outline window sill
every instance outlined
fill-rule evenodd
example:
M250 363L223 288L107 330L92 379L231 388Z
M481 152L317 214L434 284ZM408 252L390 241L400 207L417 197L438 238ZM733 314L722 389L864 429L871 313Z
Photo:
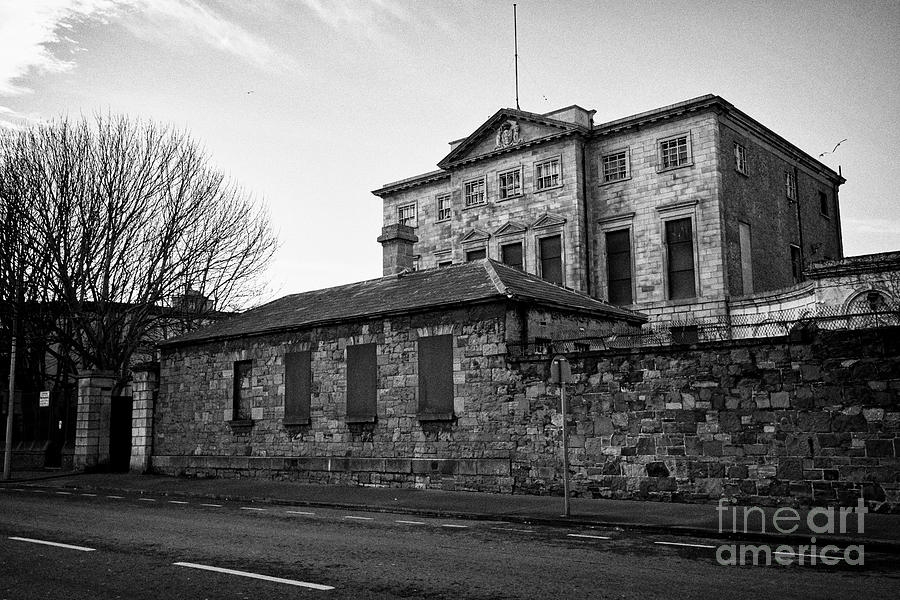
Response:
M749 178L750 174L737 168L734 168L735 172L741 175L746 178Z
M237 434L248 433L252 428L254 424L253 419L234 419L227 422L233 434Z
M417 415L418 421L448 421L453 420L455 415L452 411L450 412L421 413Z
M482 207L488 205L487 201L485 201L478 203L463 207L461 210L466 211L466 210L470 210Z
M281 423L285 426L305 426L310 424L310 418L297 418L295 419L284 419Z
M693 166L693 161L687 163L676 166L669 167L657 169L657 174L666 173L672 171Z
M349 424L360 423L372 423L376 422L376 418L375 414L370 416L347 416L344 421Z
M451 217L447 217L447 218L436 220L435 223L446 223L451 221Z
M601 187L609 186L629 181L632 179L630 173L628 176L623 178L607 181L603 181L598 184Z
M539 189L535 189L533 193L537 194L548 191L557 190L562 188L565 186L562 184L561 184L553 186Z
M525 195L520 193L515 195L504 197L506 198L499 198L498 197L497 202L504 202L521 198Z

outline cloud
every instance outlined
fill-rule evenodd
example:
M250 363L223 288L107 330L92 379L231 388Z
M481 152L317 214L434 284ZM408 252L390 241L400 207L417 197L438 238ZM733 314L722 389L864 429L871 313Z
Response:
M6 106L0 105L0 128L19 130L24 130L30 125L41 123L45 121L37 113L23 113L10 108Z
M415 15L406 7L392 0L372 0L368 3L357 0L301 0L304 5L321 21L335 30L356 35L374 41L395 40L398 25L417 26L423 18L429 21L429 27L436 27L445 31L452 29L445 20L427 14L427 3L418 4Z
M92 18L106 13L115 8L116 2L112 0L30 0L22 2L7 2L0 4L0 57L0 95L18 95L32 91L21 79L33 74L62 72L74 68L74 62L55 55L52 50L52 45L71 39L67 36L61 36L61 30L70 29L73 22L86 18Z
M237 57L266 70L276 71L294 66L292 60L269 46L265 41L211 8L193 0L16 0L0 4L0 96L21 95L32 91L28 84L29 78L49 73L64 72L75 68L74 51L79 49L77 25L84 22L119 23L135 36L170 45L205 45ZM61 44L72 50L68 57L61 56Z
M274 49L261 38L213 9L194 0L136 0L132 3L133 9L128 11L122 22L131 33L142 38L168 44L204 44L217 50L240 58L264 70L275 71L291 68L295 65L291 58Z

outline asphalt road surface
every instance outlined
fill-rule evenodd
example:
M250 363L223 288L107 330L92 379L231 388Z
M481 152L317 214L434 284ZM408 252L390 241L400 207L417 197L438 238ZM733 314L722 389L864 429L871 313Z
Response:
M649 534L613 529L572 529L483 521L445 520L390 513L363 513L329 509L129 495L114 495L0 487L0 599L62 598L66 599L133 598L312 598L320 600L370 598L514 599L519 598L806 598L895 597L900 589L900 557L866 552L863 565L822 565L821 555L806 551L804 564L760 566L721 566L716 559L719 546L732 541Z

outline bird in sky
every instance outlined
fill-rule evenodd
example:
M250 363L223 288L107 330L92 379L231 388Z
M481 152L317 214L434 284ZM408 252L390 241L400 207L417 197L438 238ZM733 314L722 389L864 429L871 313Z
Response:
M834 153L837 149L843 142L847 141L847 137L836 144L831 152L824 152L819 155L819 157L822 157L828 154Z

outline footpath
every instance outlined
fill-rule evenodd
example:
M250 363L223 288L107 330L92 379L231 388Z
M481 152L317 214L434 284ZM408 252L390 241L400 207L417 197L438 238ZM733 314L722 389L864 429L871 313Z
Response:
M883 514L871 511L860 514L857 509L800 508L787 510L774 507L758 508L725 505L623 500L571 498L569 517L564 517L562 497L412 489L338 486L251 479L198 479L124 473L32 472L13 472L11 481L0 482L0 487L36 487L50 489L125 493L177 498L204 498L212 500L313 507L328 507L375 512L387 512L446 518L502 521L552 526L620 528L707 538L791 544L809 544L812 536L820 548L829 543L839 545L864 544L867 551L900 553L900 514Z

